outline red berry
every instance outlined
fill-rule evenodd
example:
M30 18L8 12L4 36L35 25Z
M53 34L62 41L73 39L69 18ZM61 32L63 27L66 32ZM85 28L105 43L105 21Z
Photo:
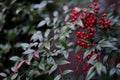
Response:
M93 32L95 31L94 28L91 28L90 31Z
M81 20L84 16L81 12L80 17Z
M91 29L92 28L88 27L87 30L90 31Z
M82 42L81 45L84 46L85 44L85 42Z
M82 30L84 27L80 25L81 26L79 26Z
M86 38L88 39L89 37L87 34Z
M97 4L98 3L94 2L94 6L97 6Z
M92 37L93 35L93 33L89 33L89 36Z
M88 54L87 59L90 59L92 57L89 55Z
M93 5L91 5L87 7L89 7L91 10L92 6Z
M80 45L81 43L81 41L77 41L77 44Z
M84 30L81 34L84 35L85 35L85 34Z
M89 11L87 10L83 10L84 13L87 13Z
M81 58L80 54L79 56L78 54L76 57L77 60L80 60Z
M76 36L79 37L81 33L79 31L78 33L77 31Z
M87 71L87 67L86 69L85 67L81 70L86 71Z
M100 8L99 7L95 7L95 10L99 10Z
M101 17L106 17L108 15L105 13L101 15L103 16Z
M103 30L105 27L102 25L99 27Z
M92 53L92 55L96 54L95 51L92 51L91 55Z
M84 37L82 38L85 40L88 38Z

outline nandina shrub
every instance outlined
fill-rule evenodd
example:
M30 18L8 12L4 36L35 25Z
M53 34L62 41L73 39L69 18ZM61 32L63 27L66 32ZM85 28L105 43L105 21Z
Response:
M81 62L82 70L85 72L80 76L85 80L90 80L91 78L95 79L99 79L98 75L104 78L101 80L106 79L104 80L108 79L115 74L116 74L120 75L119 68L120 68L119 64L120 65L119 61L117 61L115 60L119 57L115 57L114 55L120 55L117 53L119 50L117 47L117 38L113 37L115 34L114 29L118 29L117 28L115 25L114 19L108 14L104 13L100 15L99 13L98 13L100 9L96 2L93 4L92 4L85 9L81 9L77 7L73 8L72 11L70 21L69 19L70 25L75 25L73 26L77 29L73 32L75 32L75 36L73 37L77 37L76 44L77 45L75 52L76 50L76 58ZM84 76L84 74L85 73L88 75ZM107 79L106 77L107 75ZM83 64L85 65L82 65Z
M23 55L22 57L14 56L9 59L12 60L16 62L14 66L10 69L14 72L10 76L12 80L16 79L21 80L26 79L31 80L35 79L40 76L45 74L50 75L52 75L56 69L60 69L60 74L57 75L54 79L54 80L58 80L63 79L65 75L74 71L67 69L64 71L61 70L60 65L69 64L71 63L67 60L70 52L73 51L77 54L76 58L81 64L83 73L81 75L80 73L81 80L90 80L91 78L96 79L100 78L99 77L99 76L103 77L103 79L110 79L111 76L115 74L120 74L120 66L119 61L115 61L118 57L112 56L115 55L119 56L118 52L119 50L117 47L117 38L113 37L114 35L114 31L112 30L116 29L115 23L116 23L115 19L108 14L103 13L105 14L100 15L99 12L99 8L96 2L95 4L91 4L88 8L84 9L76 7L72 9L72 13L67 11L67 15L64 21L61 17L60 17L58 12L56 11L53 13L54 19L51 20L49 17L47 17L37 25L37 27L41 27L45 25L49 27L50 28L44 31L36 31L31 38L29 43L25 43L21 44L21 45L24 50ZM46 80L53 80L53 78L50 78ZM69 16L71 16L70 20L68 21ZM71 40L72 38L76 40L72 41ZM109 62L112 61L112 63Z

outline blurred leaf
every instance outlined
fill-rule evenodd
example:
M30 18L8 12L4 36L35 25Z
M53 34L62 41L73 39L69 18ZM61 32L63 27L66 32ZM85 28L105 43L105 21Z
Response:
M114 68L113 67L110 71L109 75L111 76L116 73L116 69Z
M120 68L120 64L119 62L116 66L116 68Z
M49 75L50 74L57 69L58 65L56 64L54 64L49 71Z
M9 60L16 61L20 59L18 56L13 56L9 58L11 59Z
M82 20L77 21L75 22L76 24L81 26L84 27Z
M0 73L0 76L5 77L7 77L6 73Z
M45 36L46 38L50 36L48 36L50 33L50 29L47 29L44 36Z
M44 45L44 46L46 49L50 50L50 42L46 42Z
M61 76L60 74L58 75L53 79L56 80L60 80Z
M12 74L11 80L15 80L15 79L18 75L19 74L14 74L13 76Z
M37 27L41 27L46 24L46 21L44 20L40 22L39 23L37 26Z
M92 64L93 66L95 63L95 61L93 61L97 58L97 54L96 54L92 55L93 56L89 59L88 63Z
M102 67L103 67L102 63L98 62L95 64L96 69L98 74L101 75Z
M34 41L38 41L36 40L42 41L43 40L43 36L41 31L37 31L31 38L30 41L33 40Z
M70 62L65 60L62 60L58 63L59 65L70 64Z
M22 48L25 50L29 47L29 44L27 43L21 43Z
M108 59L108 55L105 55L103 58L103 63L105 63Z
M22 53L25 54L30 54L34 52L36 50L30 49L27 50Z
M54 11L53 15L56 17L56 15L57 17L59 13L57 12L59 11Z
M64 54L65 59L68 59L69 55L69 52L65 51L63 51L63 56Z
M94 72L95 67L93 65L89 70L86 77L86 80L90 80L95 74L95 70Z
M118 49L111 43L112 42L106 41L104 39L100 41L99 42L100 47L109 47L113 49L114 50Z
M39 69L43 70L44 72L45 68L45 65L42 63L39 64Z
M65 40L60 40L60 42L65 49L67 46L67 42L66 44Z
M63 75L69 74L70 73L74 71L71 70L64 70L62 74Z
M120 69L117 69L116 73L119 75L120 75Z
M102 66L102 70L101 68L102 72L104 72L106 75L107 71L107 70L105 66Z

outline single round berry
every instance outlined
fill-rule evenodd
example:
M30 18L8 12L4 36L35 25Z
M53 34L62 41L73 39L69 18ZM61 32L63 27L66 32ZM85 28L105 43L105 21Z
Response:
M81 56L79 55L77 55L76 58L77 60L81 60Z
M81 34L84 35L85 35L85 34L84 30Z
M93 35L93 33L89 33L89 36L92 37Z
M97 6L97 4L98 3L94 2L94 6Z

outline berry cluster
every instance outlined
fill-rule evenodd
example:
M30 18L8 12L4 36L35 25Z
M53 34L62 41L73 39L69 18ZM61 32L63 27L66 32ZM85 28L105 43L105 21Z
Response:
M97 33L97 29L103 30L108 29L110 28L111 22L111 21L107 19L107 14L103 13L105 14L101 14L103 15L99 17L98 14L98 13L100 9L97 5L97 3L93 3L95 4L88 6L88 9L82 10L78 8L76 8L76 7L72 9L72 11L71 18L69 22L72 23L76 24L78 26L79 26L79 30L76 34L76 36L78 39L76 43L77 45L81 46L81 47L86 49L90 47L94 46L96 45L93 45L97 43L92 42L92 39L97 36L96 33ZM100 54L98 52L94 51L92 51L86 58L86 60L89 60L93 55L97 54L97 55L96 59L93 60L97 62L99 57L100 57ZM87 67L83 67L84 72L85 71L88 71L91 65L92 64L86 64L88 65ZM77 55L76 58L79 62L81 60L81 56L83 55ZM82 21L83 24L81 25L79 25L75 23L80 21L81 21Z
M98 24L103 31L106 27L106 29L110 28L111 21L109 20L105 20L105 19L107 15L107 14L104 13L101 17L98 22Z
M80 47L86 48L90 47L90 44L87 43L89 43L89 39L90 39L96 36L95 33L95 29L96 31L97 26L100 26L100 30L101 28L102 30L106 28L109 29L110 27L111 22L110 20L106 20L107 13L106 15L105 13L103 14L102 15L99 19L97 13L98 13L100 9L97 5L97 3L94 3L94 5L91 5L87 8L89 9L81 10L80 9L75 7L75 8L72 9L72 12L70 22L71 23L81 20L83 24L84 25L77 25L80 26L80 32L79 30L76 34L77 38L79 38L78 42L77 40L77 45L82 46Z

